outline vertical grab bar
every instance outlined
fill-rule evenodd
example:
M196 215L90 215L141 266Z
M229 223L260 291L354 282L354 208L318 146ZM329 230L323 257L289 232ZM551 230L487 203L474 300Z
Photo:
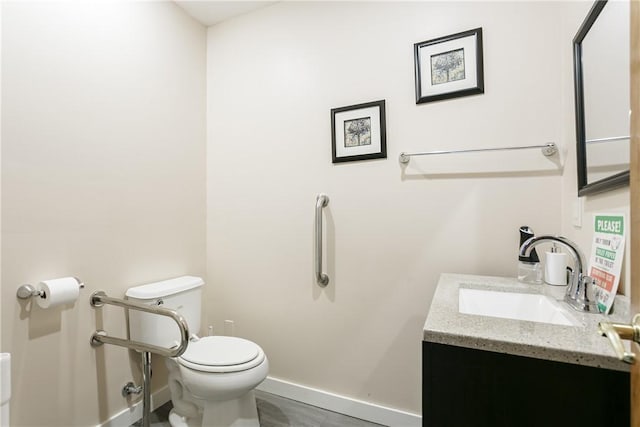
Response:
M322 272L322 251L323 247L322 226L322 209L328 205L329 201L329 197L324 194L319 194L316 199L315 214L315 269L316 283L321 286L325 286L329 283L329 279L328 275Z

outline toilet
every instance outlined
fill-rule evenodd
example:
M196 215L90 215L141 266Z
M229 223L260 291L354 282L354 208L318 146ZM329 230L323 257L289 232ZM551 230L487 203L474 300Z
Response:
M169 387L174 408L169 415L169 421L172 427L259 427L258 415L253 389L266 378L268 371L268 359L260 346L246 339L224 336L212 336L200 337L196 335L201 325L201 300L204 283L200 277L185 276L173 279L130 288L126 292L127 299L135 302L174 309L186 319L191 337L186 350L180 357L166 359L169 372ZM129 310L129 325L130 339L167 348L177 346L180 341L179 328L169 317Z

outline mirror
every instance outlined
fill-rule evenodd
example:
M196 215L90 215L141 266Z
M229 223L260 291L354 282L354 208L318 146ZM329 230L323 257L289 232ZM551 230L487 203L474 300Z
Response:
M597 0L589 12L573 41L577 150L578 195L582 196L609 190L629 183L630 124L629 77L629 1L617 1Z

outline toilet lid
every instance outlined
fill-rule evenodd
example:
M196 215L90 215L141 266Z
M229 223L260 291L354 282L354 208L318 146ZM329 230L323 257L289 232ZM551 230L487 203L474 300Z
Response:
M196 369L201 368L208 371L207 367L227 367L241 365L245 366L256 359L261 355L264 356L259 346L252 342L241 338L222 336L209 336L189 343L186 350L179 358L182 364Z

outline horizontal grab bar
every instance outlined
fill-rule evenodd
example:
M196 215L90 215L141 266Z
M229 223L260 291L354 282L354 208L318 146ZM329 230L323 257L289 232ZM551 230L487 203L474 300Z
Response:
M187 347L189 339L189 332L187 323L183 316L178 313L174 310L155 306L151 306L126 300L109 297L102 291L98 291L91 294L90 303L92 307L101 307L105 304L117 306L127 309L131 309L168 317L176 322L180 330L181 340L179 345L174 348L166 348L136 341L109 336L105 331L101 330L95 331L91 338L91 346L99 346L103 344L111 344L143 352L149 352L161 355L167 357L177 357L183 354Z
M485 148L477 149L447 150L433 151L428 152L408 153L402 152L399 157L399 161L404 164L408 163L410 161L410 157L415 156L448 154L469 153L481 152L498 151L520 150L529 149L540 148L545 156L549 157L557 153L557 147L555 143L545 143L547 144L523 146L509 147Z

